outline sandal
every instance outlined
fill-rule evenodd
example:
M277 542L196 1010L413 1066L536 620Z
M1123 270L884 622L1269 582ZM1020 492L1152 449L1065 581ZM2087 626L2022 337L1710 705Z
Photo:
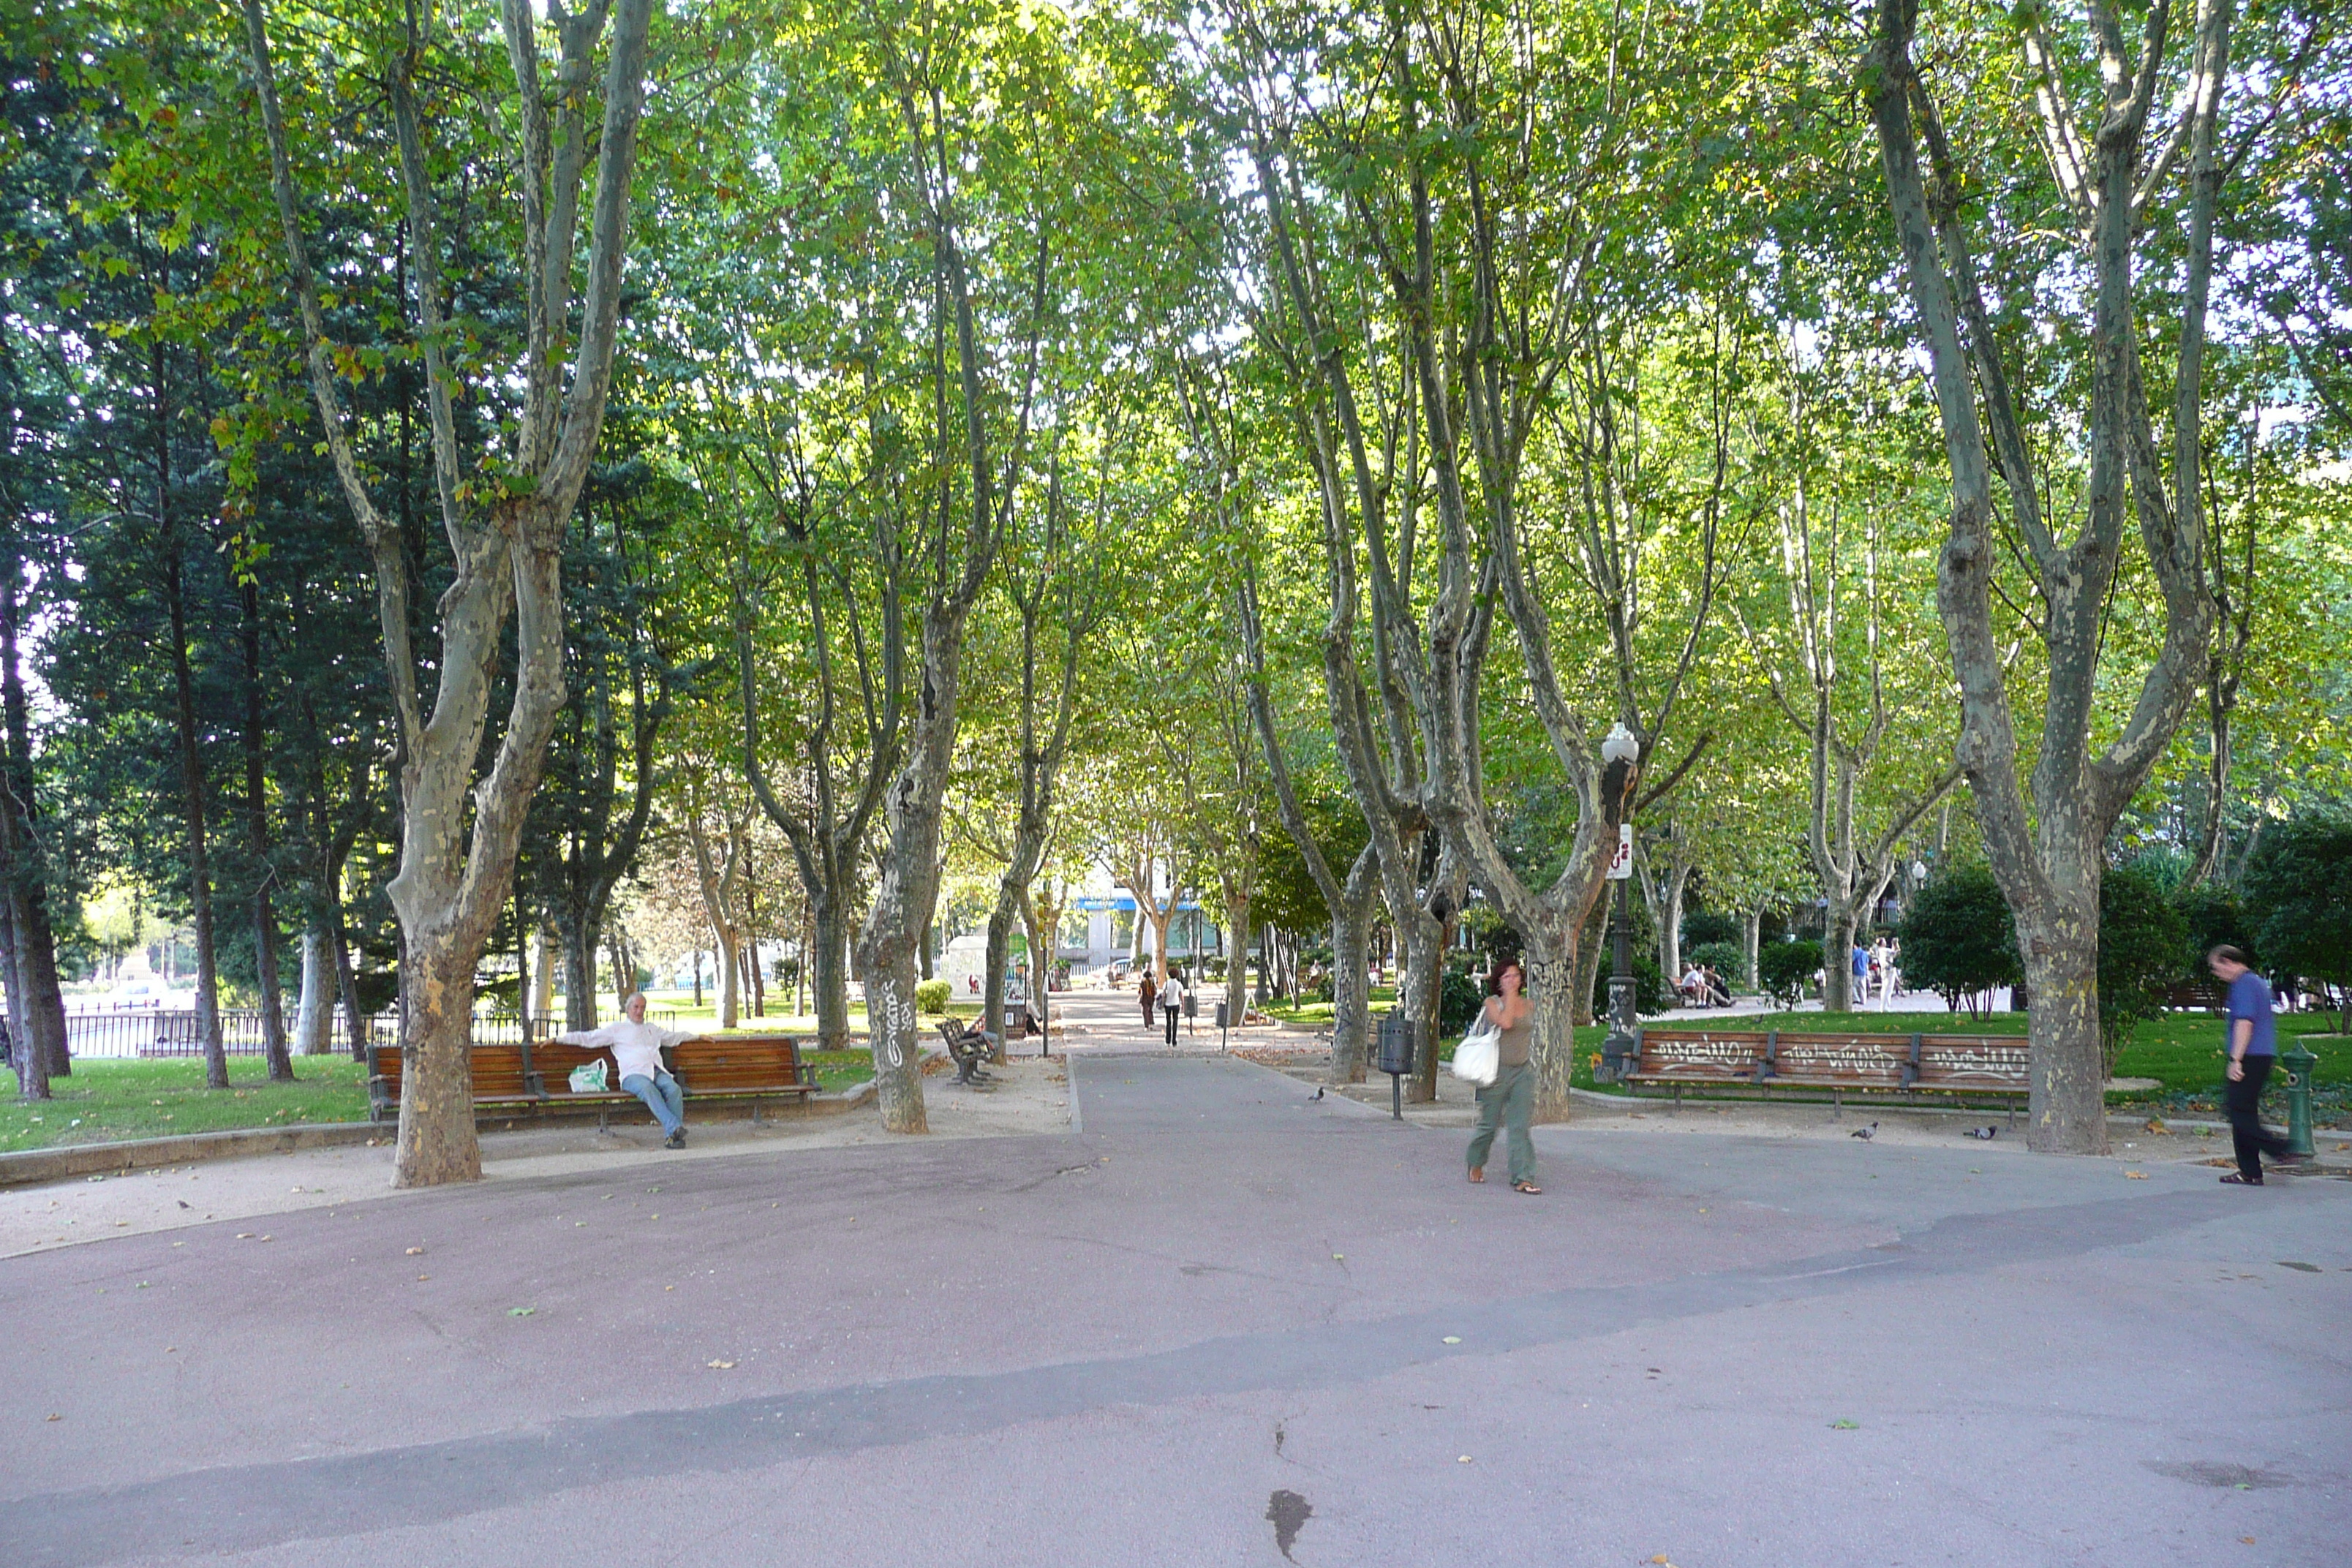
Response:
M1515 1192L1532 1195L1540 1194L1542 1189L1531 1180L1522 1179L1513 1182L1512 1186Z
M2220 1177L2221 1184L2263 1185L2262 1177L2250 1177L2241 1173L2231 1173Z
M1486 1179L1483 1173L1483 1166L1470 1168L1468 1173L1468 1180L1473 1184L1483 1184Z

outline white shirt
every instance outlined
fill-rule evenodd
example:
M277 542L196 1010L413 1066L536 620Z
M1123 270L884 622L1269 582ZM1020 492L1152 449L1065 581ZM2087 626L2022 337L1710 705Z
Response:
M626 1016L592 1031L566 1033L553 1037L557 1043L611 1049L618 1068L618 1078L624 1080L634 1075L653 1079L663 1070L659 1050L695 1037L688 1033L667 1030L647 1024L630 1022Z

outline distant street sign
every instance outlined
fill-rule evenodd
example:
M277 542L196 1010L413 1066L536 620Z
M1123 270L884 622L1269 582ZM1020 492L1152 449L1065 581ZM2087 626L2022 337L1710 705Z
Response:
M1621 824L1619 830L1619 841L1606 874L1607 879L1619 880L1630 879L1633 873L1633 829L1632 824Z

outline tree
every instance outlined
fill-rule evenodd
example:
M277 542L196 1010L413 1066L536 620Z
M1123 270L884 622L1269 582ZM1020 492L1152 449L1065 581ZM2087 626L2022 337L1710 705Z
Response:
M1812 468L1822 462L1811 379L1790 353L1783 356L1794 484L1790 497L1779 510L1781 574L1785 584L1787 642L1798 673L1784 675L1773 648L1743 625L1743 642L1758 655L1775 707L1810 748L1809 802L1804 839L1825 903L1824 950L1838 956L1852 952L1860 929L1895 876L1903 843L1916 824L1960 779L1958 764L1920 765L1911 753L1937 726L1935 706L1916 700L1905 628L1884 625L1882 510L1869 494L1848 496L1837 468L1830 472L1823 518L1816 518ZM1852 966L1839 961L1825 966L1824 1009L1843 1012L1853 1006ZM1862 402L1859 420L1865 427L1885 422L1874 388L1866 384L1843 389ZM1899 791L1895 777L1926 775L1917 786Z
M543 78L540 21L525 0L504 0L501 21L519 105L521 237L517 269L528 300L520 414L509 447L492 444L472 463L460 452L439 213L417 93L428 41L414 11L387 63L440 508L456 575L444 597L429 718L412 643L410 568L398 522L380 510L345 427L338 346L329 340L260 2L243 0L247 28L313 398L341 487L373 556L385 656L398 717L403 816L400 870L389 889L404 937L404 1059L394 1182L410 1187L480 1176L467 1052L476 969L506 899L524 821L563 696L562 555L564 529L595 450L610 382L651 8L650 0L617 0L606 66L575 357L572 363L575 246L590 147L590 76L608 7L597 0L579 16L551 3L546 17L559 42L554 79ZM506 726L488 778L475 777L509 614L517 659Z
M2087 134L2071 105L2084 75L2061 59L2047 7L2032 4L2015 16L2024 68L2056 194L2053 213L2040 186L2022 192L2036 232L2067 237L2039 259L1993 253L2003 277L2063 268L2087 304L2087 408L2072 443L2084 452L2080 524L2069 539L2055 517L2058 456L2037 454L2017 374L2023 367L1988 309L1968 217L1984 191L1948 134L1936 94L1913 60L1916 0L1879 0L1863 72L1918 337L1928 362L1952 481L1949 534L1939 559L1937 596L1962 703L1958 760L1969 781L1993 873L2017 924L2032 999L2029 1144L2041 1152L2104 1152L2107 1146L2097 987L2099 893L2108 834L2181 722L2205 669L2214 611L2203 559L2202 375L2215 220L2226 175L2219 136L2229 66L2232 0L2199 0L2187 66L2168 65L2172 8L2154 6L2137 58L2118 15L2101 3L2087 8L2098 105ZM2121 728L2105 732L2098 706L2109 597L2123 562L2126 522L2132 514L2163 605L2162 637ZM2037 757L2026 776L1992 598L2003 551L1993 489L1996 472L2040 602L2031 618L2048 665ZM2175 223L2182 226L2168 474L2150 407L2159 343L2141 328L2134 292L2136 256ZM2147 132L2159 89L2181 81L2183 109L2172 132L2151 153ZM2186 165L2186 195L2175 215L2163 206L2175 171Z

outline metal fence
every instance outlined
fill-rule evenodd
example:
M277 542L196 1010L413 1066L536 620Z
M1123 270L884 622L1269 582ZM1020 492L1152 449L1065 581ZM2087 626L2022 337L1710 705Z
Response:
M202 1057L204 1049L194 1010L121 1009L67 1013L68 1054L80 1058L161 1058ZM230 1055L260 1055L265 1047L262 1015L257 1009L223 1009L219 1015L224 1052ZM522 1019L512 1014L480 1012L474 1015L470 1033L475 1044L519 1044L522 1037ZM364 1017L362 1045L393 1046L399 1041L399 1014L389 1011ZM352 1055L355 1048L347 1016L339 1007L331 1014L330 1042L333 1052ZM543 1041L565 1027L562 1017L541 1014L530 1019L530 1038ZM648 1012L647 1020L663 1027L675 1027L676 1011ZM5 1044L21 1037L13 1018L0 1014ZM294 1020L286 1019L290 1036Z

